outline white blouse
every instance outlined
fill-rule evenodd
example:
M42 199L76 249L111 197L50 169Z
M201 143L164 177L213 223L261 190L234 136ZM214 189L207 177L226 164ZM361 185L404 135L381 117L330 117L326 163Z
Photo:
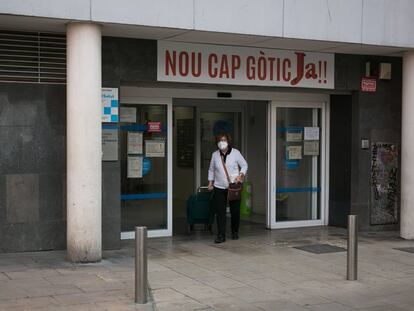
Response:
M208 175L208 180L214 182L214 187L222 189L228 189L228 182L222 163L219 149L212 154ZM246 161L238 149L232 148L230 153L226 157L225 163L231 182L234 182L236 178L240 173L240 172L246 175L248 167L248 165Z

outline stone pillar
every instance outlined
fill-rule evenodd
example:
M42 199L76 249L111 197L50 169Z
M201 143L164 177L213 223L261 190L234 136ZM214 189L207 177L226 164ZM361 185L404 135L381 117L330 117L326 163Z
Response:
M414 163L412 159L414 155L414 52L406 52L403 57L402 100L402 126L401 149L401 207L400 234L402 238L409 239L414 239Z
M101 129L101 30L99 25L91 23L69 23L67 27L67 259L73 262L93 262L100 261L102 257L102 233L101 224L102 220L101 203L102 164Z

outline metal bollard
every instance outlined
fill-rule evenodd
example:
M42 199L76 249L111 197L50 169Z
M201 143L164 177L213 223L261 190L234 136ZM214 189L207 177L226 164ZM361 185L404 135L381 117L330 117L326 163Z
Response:
M135 303L144 304L147 302L148 285L147 272L147 227L135 227L135 243L136 241L135 250Z
M348 230L347 253L347 280L357 280L357 276L358 254L358 220L357 215L348 215Z

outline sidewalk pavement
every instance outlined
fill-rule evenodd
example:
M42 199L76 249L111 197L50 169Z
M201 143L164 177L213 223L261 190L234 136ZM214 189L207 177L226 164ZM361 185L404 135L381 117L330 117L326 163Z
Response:
M401 240L396 232L366 233L359 236L359 281L346 281L346 231L338 228L319 227L268 231L254 226L244 226L239 241L228 240L222 244L213 244L213 236L203 233L182 237L150 239L148 244L149 268L149 281L154 302L143 306L134 304L134 273L133 242L126 242L121 250L105 251L103 262L92 264L72 264L65 261L65 251L56 251L10 254L0 254L0 310L169 310L225 311L238 310L254 311L259 310L323 311L370 310L385 311L414 310L414 254L406 251L414 251L414 241ZM403 251L396 248L408 248Z

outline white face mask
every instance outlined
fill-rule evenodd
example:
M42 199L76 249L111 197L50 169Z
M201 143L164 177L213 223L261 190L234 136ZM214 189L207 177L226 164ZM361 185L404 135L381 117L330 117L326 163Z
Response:
M224 150L228 147L228 143L225 141L222 141L218 142L218 147L220 150Z

